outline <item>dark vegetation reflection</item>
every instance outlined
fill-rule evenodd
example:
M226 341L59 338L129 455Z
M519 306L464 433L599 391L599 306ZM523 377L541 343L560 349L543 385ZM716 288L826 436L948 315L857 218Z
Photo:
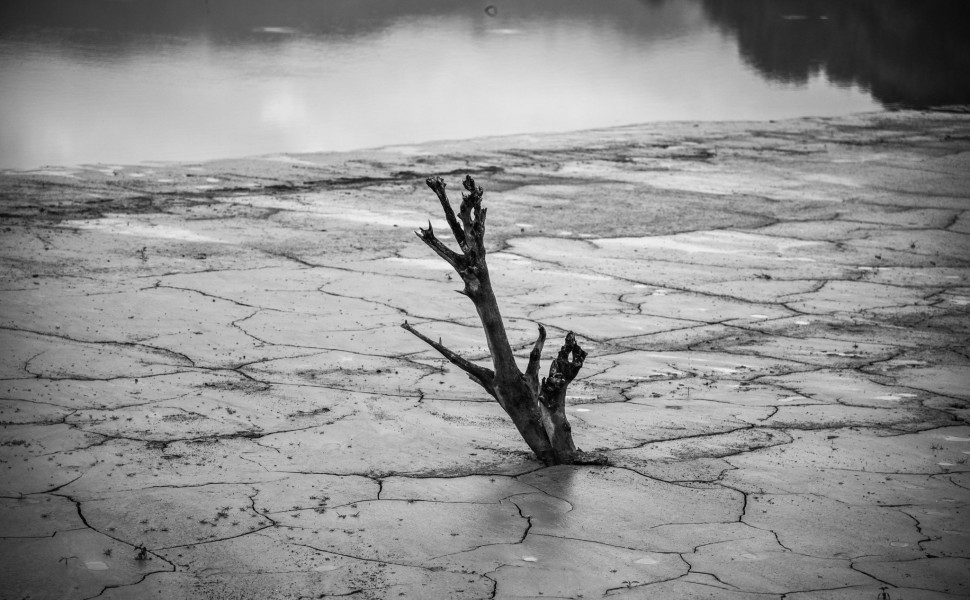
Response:
M856 85L867 90L883 105L903 107L927 107L970 103L970 33L967 26L968 3L963 0L702 0L706 15L724 31L736 37L742 58L766 77L785 83L803 83L822 70L833 81L843 86Z

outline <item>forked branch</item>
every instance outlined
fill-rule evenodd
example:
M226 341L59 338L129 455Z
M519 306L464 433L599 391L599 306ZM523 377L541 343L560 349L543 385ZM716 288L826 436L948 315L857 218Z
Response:
M575 378L583 365L587 354L579 345L573 333L569 332L563 345L550 367L549 376L543 379L539 399L549 410L554 410L564 404L566 388Z
M422 241L459 273L464 269L464 257L454 252L435 237L432 225L429 221L427 229L419 228L419 232L415 232Z
M455 214L445 192L446 184L439 176L427 179L426 183L436 194L440 202L448 224L452 231L459 246L464 253L468 252L464 231L457 221Z

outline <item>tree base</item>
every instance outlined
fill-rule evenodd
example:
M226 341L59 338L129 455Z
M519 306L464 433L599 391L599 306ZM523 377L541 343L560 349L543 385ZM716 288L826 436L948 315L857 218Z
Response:
M569 453L565 456L555 458L551 461L546 463L547 466L564 465L580 465L603 466L608 466L611 464L609 459L605 454L599 453L588 453L578 449Z

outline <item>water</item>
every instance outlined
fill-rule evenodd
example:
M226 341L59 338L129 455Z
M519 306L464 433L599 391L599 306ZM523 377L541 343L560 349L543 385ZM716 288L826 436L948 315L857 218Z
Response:
M205 159L287 152L346 150L392 144L515 133L561 131L663 120L738 120L835 115L898 106L967 102L970 47L957 19L960 2L917 3L886 0L520 0L474 2L454 0L27 0L0 7L0 167L24 169L38 166Z

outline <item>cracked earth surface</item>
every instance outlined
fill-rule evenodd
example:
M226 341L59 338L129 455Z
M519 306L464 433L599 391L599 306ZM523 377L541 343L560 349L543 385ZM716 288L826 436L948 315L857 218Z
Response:
M970 341L970 118L960 114L902 112L766 123L665 124L566 134L509 137L322 155L278 156L187 165L98 166L3 174L0 305L0 598L579 598L874 599L883 587L895 598L938 600L970 596ZM488 359L483 333L447 269L411 233L428 221L448 231L422 178L440 173L455 189L466 172L486 188L493 279L513 343L525 363L539 321L550 331L550 349L571 329L590 355L569 393L569 414L578 446L610 456L611 467L541 467L495 402L399 325L405 318L476 361Z

